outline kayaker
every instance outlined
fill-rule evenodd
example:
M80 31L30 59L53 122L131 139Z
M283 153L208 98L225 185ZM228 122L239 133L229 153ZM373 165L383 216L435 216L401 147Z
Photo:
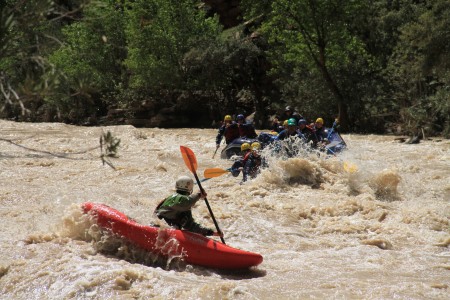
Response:
M189 176L180 176L175 183L176 193L166 198L159 204L155 210L156 215L160 219L164 219L169 225L178 229L183 229L204 235L205 236L222 236L222 232L215 232L211 229L206 228L195 222L192 216L191 210L194 205L199 199L203 199L207 197L207 195L205 191L193 194L193 190L194 182Z

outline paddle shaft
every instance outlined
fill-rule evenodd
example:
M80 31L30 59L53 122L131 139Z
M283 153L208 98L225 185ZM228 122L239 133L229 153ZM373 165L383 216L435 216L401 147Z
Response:
M212 157L214 159L215 156L217 152L220 147L220 143L219 142L219 147L216 147L216 149ZM225 140L225 139L224 138L224 140Z
M189 170L193 173L201 192L204 193L204 190L201 184L196 172L197 166L197 161L195 155L192 150L187 147L183 146L180 146L180 150L182 154L183 158L184 161ZM218 232L221 233L220 229L212 211L212 210L206 197L204 199L210 214L212 218ZM225 242L222 236L220 236L222 243L225 244Z
M212 218L216 228L219 233L221 232L218 224L215 218L211 208L208 201L206 197L204 199L210 214ZM199 187L202 192L204 192L204 190L198 177L196 172L194 171L193 173ZM221 235L220 238L223 244L226 244L223 237Z
M220 147L217 147L212 157L213 158L214 158L219 148Z
M337 121L335 120L332 126L332 127L329 132L327 136L328 141L329 140L332 134L337 123Z

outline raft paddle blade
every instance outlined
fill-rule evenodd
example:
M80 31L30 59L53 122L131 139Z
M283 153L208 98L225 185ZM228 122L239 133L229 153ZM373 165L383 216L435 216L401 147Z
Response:
M349 173L354 173L358 171L358 167L355 164L348 162L345 161L343 165L344 170Z

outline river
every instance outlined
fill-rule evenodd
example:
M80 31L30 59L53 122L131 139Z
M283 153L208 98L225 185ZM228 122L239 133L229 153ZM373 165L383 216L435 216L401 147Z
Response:
M269 166L255 179L239 185L240 179L227 174L203 182L212 209L228 245L261 254L264 258L263 264L246 271L224 271L188 265L177 258L154 262L143 253L117 238L100 234L89 218L81 213L80 205L87 201L104 203L121 211L141 223L161 222L153 216L154 207L174 190L174 182L179 175L191 175L182 158L179 146L184 145L193 150L197 159L200 178L206 168L229 168L233 163L214 155L216 129L179 129L135 128L131 126L81 127L57 123L19 123L0 120L0 212L2 228L0 232L0 299L450 299L450 141L443 139L424 140L417 144L399 143L395 136L343 134L349 148L337 157L325 158L312 154L286 159L268 157ZM108 131L121 140L117 158L109 158L115 170L100 160L99 136ZM214 229L206 204L200 200L193 209L195 220Z

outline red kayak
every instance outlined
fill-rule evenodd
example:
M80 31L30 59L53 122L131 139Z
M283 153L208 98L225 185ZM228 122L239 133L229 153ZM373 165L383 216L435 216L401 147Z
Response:
M258 265L263 261L263 257L259 254L245 251L228 246L218 241L213 240L192 232L168 228L164 229L156 227L142 225L130 219L124 214L104 204L87 202L82 204L83 212L91 214L96 217L96 222L101 228L109 230L113 233L122 237L137 246L153 253L169 257L177 256L181 256L186 263L214 268L225 269L243 269Z

